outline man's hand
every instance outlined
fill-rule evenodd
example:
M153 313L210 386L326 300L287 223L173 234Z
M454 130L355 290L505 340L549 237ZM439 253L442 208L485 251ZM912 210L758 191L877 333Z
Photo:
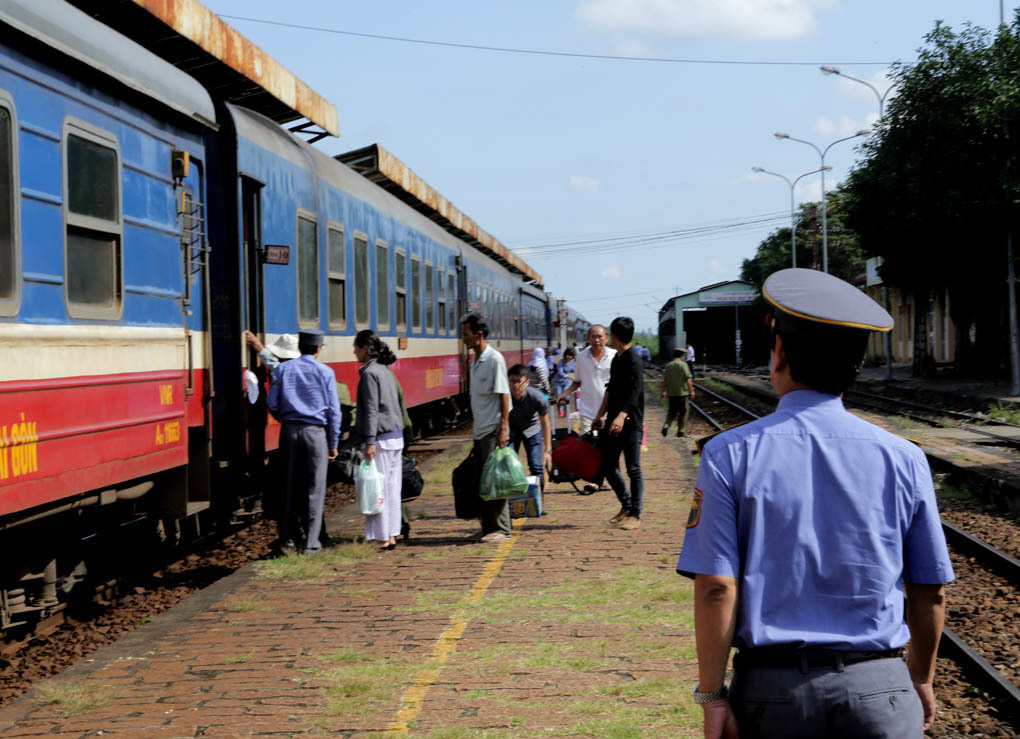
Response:
M333 448L332 450L331 448L329 455L329 459L330 461L335 460L338 456L338 450L337 448Z
M703 734L706 739L738 739L738 731L735 716L728 701L724 700L702 705L704 715Z
M552 468L552 462L551 453L548 451L544 451L543 456L543 466L546 471L551 474Z
M593 419L591 425L591 429L596 431L601 429L603 426L603 420L602 416L597 418Z
M243 336L247 345L253 348L257 352L261 352L265 346L260 341L255 334L248 330L245 330Z
M609 435L616 436L622 431L627 415L621 412L614 419L609 429Z
M365 446L364 452L366 461L371 462L374 458L376 454L376 446L373 442Z
M660 396L661 398L665 398L666 396L666 391L664 387L661 391Z
M497 443L500 448L506 447L509 442L510 435L509 434L509 430L507 425L502 425L500 429L499 434L497 438Z
M921 701L924 714L923 730L928 730L933 725L936 709L935 698L932 683L914 683L914 687Z

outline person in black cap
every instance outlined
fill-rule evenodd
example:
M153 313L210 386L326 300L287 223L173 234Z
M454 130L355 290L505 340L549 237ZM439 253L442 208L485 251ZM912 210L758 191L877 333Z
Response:
M341 413L337 395L335 374L329 367L316 361L324 342L323 333L316 331L301 331L297 340L301 357L281 364L274 372L267 400L268 409L282 424L280 444L286 467L286 487L283 512L280 521L280 535L284 548L295 547L297 532L291 530L291 511L295 512L304 529L300 543L306 553L313 554L321 550L320 538L328 461L336 458L341 420Z
M699 683L693 696L704 709L705 736L859 737L920 737L935 717L933 678L945 611L944 584L954 577L940 523L930 471L923 453L913 444L845 411L840 395L852 384L863 362L869 332L892 330L892 317L860 290L828 274L806 269L785 269L768 277L761 292L774 311L768 321L772 342L770 380L780 399L776 413L718 435L705 444L677 572L694 578ZM730 646L738 647L729 691L724 680ZM911 647L905 663L901 651L909 639Z

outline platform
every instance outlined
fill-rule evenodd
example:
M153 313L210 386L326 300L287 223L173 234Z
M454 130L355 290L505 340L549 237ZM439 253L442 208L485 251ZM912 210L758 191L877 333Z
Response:
M640 725L648 736L700 736L701 713L689 696L697 678L690 582L674 573L695 476L689 441L661 437L662 410L647 392L648 449L642 456L647 490L641 529L629 533L606 525L620 507L611 490L580 496L568 485L547 487L545 517L515 520L513 539L498 545L468 540L479 526L454 518L449 480L452 469L466 455L469 442L461 442L424 464L425 494L412 504L412 543L380 556L368 544L342 544L316 557L291 557L245 567L0 710L1 736L234 737L291 736L320 733L350 736L604 736ZM362 534L363 518L349 507L332 517L328 530L350 538ZM41 701L44 694L62 699L50 705Z

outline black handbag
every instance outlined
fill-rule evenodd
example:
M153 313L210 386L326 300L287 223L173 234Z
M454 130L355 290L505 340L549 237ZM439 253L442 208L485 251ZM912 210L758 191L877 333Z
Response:
M355 472L364 460L364 455L362 451L360 441L356 441L351 437L341 443L337 458L330 461L327 467L327 485L333 485L339 483L353 484Z
M402 476L401 497L402 501L410 501L416 499L421 495L424 485L423 477L418 469L416 459L413 457L402 457Z
M478 489L478 481L476 477L473 450L465 460L460 463L453 473L452 478L452 485L454 493L455 511L456 518L470 520L478 518L481 512L481 500Z

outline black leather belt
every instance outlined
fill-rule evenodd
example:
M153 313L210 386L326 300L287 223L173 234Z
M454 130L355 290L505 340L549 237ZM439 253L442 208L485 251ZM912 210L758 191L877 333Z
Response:
M734 659L734 669L761 668L786 668L809 669L829 667L841 668L842 666L879 659L900 658L904 655L904 649L896 649L880 651L853 651L811 648L766 648L740 649Z

